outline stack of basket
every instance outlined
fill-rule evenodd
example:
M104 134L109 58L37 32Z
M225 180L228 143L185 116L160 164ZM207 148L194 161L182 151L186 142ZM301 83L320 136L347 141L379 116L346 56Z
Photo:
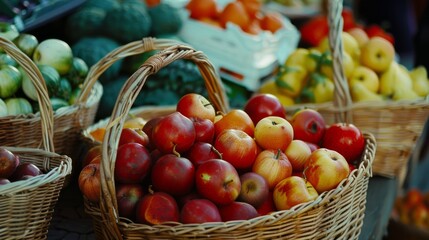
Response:
M55 153L53 137L54 124L53 113L43 78L36 65L10 41L0 37L0 47L21 65L37 89L40 111L37 115L25 116L13 116L0 118L1 139L0 146L19 156L20 162L29 162L34 164L42 170L45 174L40 175L24 180L17 181L0 186L0 232L0 239L46 239L53 212L66 177L71 174L72 162L68 156Z

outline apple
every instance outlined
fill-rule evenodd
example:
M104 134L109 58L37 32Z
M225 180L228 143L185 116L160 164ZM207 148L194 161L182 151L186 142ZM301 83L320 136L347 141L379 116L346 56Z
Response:
M13 43L24 53L29 57L32 58L34 52L39 43L38 39L33 35L32 34L24 33L20 33L17 37L13 39Z
M339 183L348 177L350 172L349 165L346 159L339 153L333 150L325 148L321 148L316 150L312 153L307 161L305 168L304 173L305 178L310 182L320 195L323 191L328 191L337 187Z
M213 145L209 143L205 142L197 142L185 153L185 157L187 157L193 164L196 167L202 163L208 160L216 158L220 158L222 157L219 151L215 149Z
M291 176L292 172L292 166L284 152L278 149L276 150L272 149L268 149L260 152L257 157L252 167L252 171L259 174L266 179L270 190L274 189L275 185L282 180L287 177Z
M205 119L207 119L213 122L216 114L216 112L213 106L210 101L200 94L196 93L189 93L182 96L178 101L176 105L176 111L180 112L185 116L189 118L194 117Z
M136 211L136 222L151 225L160 224L171 221L175 222L179 222L180 218L180 212L176 200L170 195L166 193L162 192L152 192L154 193L149 193L143 196L137 204Z
M10 177L11 182L12 181L15 181L22 180L24 176L28 175L31 176L37 176L41 174L42 174L42 172L39 167L38 168L35 164L28 162L24 162L19 165L18 165L13 173Z
M273 191L273 200L277 210L287 210L299 204L300 204L315 200L319 194L310 182L301 177L295 176L290 177L286 178L279 182L276 186Z
M7 149L5 148L1 148L0 146L0 178L8 178L12 175L19 165L19 157Z
M325 131L326 125L324 118L318 111L308 108L304 108L306 109L301 109L294 113L291 118L290 122L293 128L294 134L294 139L302 140L310 143L319 144Z
M100 145L94 145L87 151L82 160L82 167L84 167L89 164L92 160L98 156L101 156L102 150L102 146Z
M292 125L284 118L276 116L267 116L258 122L255 127L254 134L254 138L257 144L263 149L279 149L285 151L288 146L294 138L294 131Z
M131 143L133 142L138 143L146 147L149 143L149 138L147 134L141 129L136 129L138 128L133 129L129 128L123 128L120 135L118 146L120 146L126 143Z
M252 120L255 125L262 119L268 116L277 116L282 118L286 118L286 113L285 109L278 98L275 95L267 93L260 93L252 96L248 99L243 108L243 109L249 116Z
M147 146L148 149L154 149L155 147L152 140L152 132L154 127L156 126L157 122L163 118L163 116L158 116L150 119L145 123L142 129L146 134L149 138L149 142Z
M371 69L367 67L363 66L357 66L352 73L349 79L350 87L351 87L357 82L358 82L362 83L365 88L374 93L376 93L379 91L380 81L378 75Z
M190 118L194 126L196 134L196 137L195 142L203 142L212 143L214 139L215 130L214 126L214 122L208 119L205 119L196 117L192 117Z
M394 61L395 53L394 45L387 40L381 37L377 37L372 37L362 46L361 51L360 61L361 65L365 66L373 70L377 73L384 72L390 65Z
M365 30L359 27L354 27L346 31L353 37L354 37L358 44L360 48L369 40L369 37L365 31Z
M253 137L255 125L249 115L244 111L240 109L232 109L227 113L218 118L218 120L215 119L214 123L215 127L215 139L223 130L232 129L241 130L248 134L249 136Z
M144 193L144 191L142 185L138 184L120 184L120 183L116 185L116 196L119 216L127 218L133 220L135 219L136 209L137 204L139 200L143 197Z
M424 201L424 194L418 189L414 187L411 187L406 193L403 199L404 199L404 202L413 206L414 206Z
M42 65L48 65L53 67L57 70L60 75L64 75L68 73L72 67L73 59L73 55L72 50L68 43L62 40L58 39L46 39L39 43L34 51L32 58L35 64Z
M251 168L256 158L258 151L257 145L254 139L245 132L241 130L233 129L227 129L220 133L216 138L213 145L221 154L223 159L227 161L233 165L237 170L243 170Z
M100 176L100 164L98 163L91 163L82 168L82 169L79 174L78 181L78 186L83 195L90 201L93 202L99 202L100 198L101 189Z
M217 206L214 203L207 199L193 199L186 202L183 206L180 213L180 221L185 224L190 223L194 223L196 224L210 222L221 222L222 219Z
M326 130L322 140L321 146L329 149L334 150L341 154L348 162L353 164L354 162L359 160L365 148L365 140L363 134L360 129L353 124L349 123L336 123L329 126Z
M19 32L15 25L11 23L6 22L2 21L4 22L0 22L0 37L2 37L11 41L17 37L18 35L19 37Z
M312 152L311 148L310 147L307 143L303 141L298 139L294 139L289 145L285 151L285 154L290 162L292 166L293 171L303 171L305 166L305 164Z
M189 201L195 199L204 199L197 191L196 193L195 187L191 192L185 195L176 197L176 201L180 209Z
M216 204L228 204L236 200L240 193L241 189L241 184L239 176L237 171L232 164L224 160L218 159L212 159L205 162L198 166L195 173L196 181L195 181L197 192L202 196L210 200Z
M258 207L256 209L257 211L260 216L265 215L266 215L275 211L276 211L276 209L273 198L273 193L274 192L270 191L267 197L263 203Z
M311 151L312 152L320 147L319 146L319 145L312 143L308 142L304 142L310 147Z
M157 122L152 131L152 135L150 139L156 148L158 148L161 152L166 153L171 153L175 152L182 153L186 151L194 144L196 137L195 127L190 119L179 112L176 111L165 116Z
M223 222L229 221L238 220L248 220L259 216L259 214L256 209L255 207L248 203L244 202L235 201L228 204L218 206L219 212Z
M115 181L119 183L140 183L143 181L150 170L152 163L149 151L142 145L138 143L127 143L118 147L117 152L114 173Z
M151 175L152 184L155 191L165 192L174 197L178 196L182 196L190 193L194 186L195 178L195 167L189 159L182 157L177 156L173 154L165 154L156 160L152 168Z
M4 185L10 183L10 180L6 178L0 178L0 185Z
M260 206L268 197L269 193L269 188L268 183L265 178L258 174L254 172L247 172L240 175L241 186L241 190L237 200L245 202L250 204L256 208Z

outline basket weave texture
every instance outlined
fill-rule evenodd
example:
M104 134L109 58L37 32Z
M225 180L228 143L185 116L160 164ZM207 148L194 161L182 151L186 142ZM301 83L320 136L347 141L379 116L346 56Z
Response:
M34 164L42 170L45 174L39 175L28 179L0 185L0 239L46 239L53 212L66 177L71 174L72 166L72 161L70 157L55 153L53 142L53 114L47 91L38 91L39 102L43 105L38 115L37 128L41 135L35 135L28 137L28 141L32 141L37 136L41 139L33 142L41 144L40 148L36 148L11 146L1 146L19 156L20 162L29 162ZM46 89L37 67L24 55L16 51L21 60L27 63L22 65L32 80L36 88L42 88ZM20 124L14 129L18 132L24 129L19 129ZM36 129L30 129L30 135ZM1 125L1 130L3 135L3 125ZM9 120L13 123L13 119Z
M94 123L95 116L103 90L102 85L94 79L85 79L84 88L76 103L67 107L61 108L54 112L53 124L49 126L53 129L53 143L58 153L70 156L73 160L79 156L80 136L82 130ZM40 112L35 114L15 115L0 117L0 145L15 146L34 148L41 148L42 144L41 138L43 134L40 125L42 121ZM25 71L31 80L36 89L38 97L39 107L41 111L48 105L50 105L49 97L46 98L47 94L47 89L42 76L33 61L22 52L10 41L0 37L0 47L17 62ZM86 86L91 88L85 89ZM43 94L45 97L41 98Z
M429 116L429 98L410 101L410 100L375 102L361 102L353 103L350 94L349 87L342 68L342 57L343 49L341 35L343 24L341 15L342 5L342 1L335 0L329 2L329 6L328 22L330 27L329 36L329 42L333 57L334 79L335 89L333 102L316 104L299 104L286 107L287 112L293 112L303 108L311 108L316 110L322 114L325 120L328 125L337 122L351 122L362 130L372 133L375 137L377 141L377 151L373 166L373 170L374 174L388 177L396 177L403 179L406 172L408 162L418 139L421 135L425 124Z
M363 221L368 183L369 178L372 174L372 162L374 158L376 147L375 140L371 134L365 133L366 146L359 166L351 173L349 177L341 182L337 188L322 194L314 201L296 206L290 210L280 211L248 220L198 224L184 224L173 222L153 226L135 223L128 219L118 217L118 211L114 175L114 169L119 138L124 122L131 110L135 115L148 119L170 113L176 109L172 107L142 107L135 109L131 109L133 103L148 77L171 62L181 58L191 60L198 65L207 86L209 97L216 110L225 112L229 110L228 102L221 81L207 57L202 52L197 51L186 45L171 42L165 49L148 59L128 80L124 85L118 97L111 117L101 124L106 124L106 131L102 145L102 158L100 167L101 183L101 199L97 204L84 199L85 210L92 218L97 239L357 239L360 233ZM119 48L115 55L120 55L119 51L128 51L130 45L142 48L139 52L151 50L166 40L152 39L143 39L141 43L134 42L125 47ZM110 57L100 61L106 62L115 61Z

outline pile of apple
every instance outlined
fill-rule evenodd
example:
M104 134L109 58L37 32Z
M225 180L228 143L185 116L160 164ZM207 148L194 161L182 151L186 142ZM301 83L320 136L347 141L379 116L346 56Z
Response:
M365 142L362 132L352 124L340 123L326 126L323 117L315 110L303 109L288 117L279 100L272 94L258 94L250 98L243 109L232 109L225 113L217 113L210 102L199 94L191 93L181 97L176 106L176 111L164 116L149 119L141 129L123 128L118 144L114 173L117 203L119 215L143 224L158 224L170 221L185 223L199 223L249 219L276 211L289 209L299 204L314 200L323 192L336 188L340 182L346 179L359 162L365 146ZM98 202L100 198L100 146L94 146L87 154L78 180L80 189L88 201Z
M30 162L21 162L19 156L20 155L15 154L7 149L0 146L0 185L2 185L17 181L24 180L43 174L43 172L34 164Z
M415 226L421 229L429 229L429 192L424 192L417 188L410 188L404 195L399 197L396 199L393 211L393 217L405 224Z
M421 65L408 70L404 65L397 61L394 45L383 37L369 37L361 28L353 28L348 31L342 33L343 50L343 60L342 64L345 78L348 83L351 97L354 102L371 101L379 101L416 100L426 97L429 93L429 81L426 68ZM260 92L274 94L280 98L286 98L285 105L292 105L296 103L320 103L332 101L334 97L333 62L327 36L316 46L311 48L298 48L288 56L277 75L271 80L264 83L260 88Z

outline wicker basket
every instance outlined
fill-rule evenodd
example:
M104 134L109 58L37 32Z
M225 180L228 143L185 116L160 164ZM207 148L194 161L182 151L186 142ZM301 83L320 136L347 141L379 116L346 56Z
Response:
M40 119L38 122L41 134L41 149L24 147L15 147L1 146L19 156L20 162L29 162L34 164L40 168L45 174L39 175L26 180L17 181L0 186L0 225L0 239L46 239L50 223L57 200L66 178L71 172L72 166L72 160L68 156L55 153L52 139L53 133L53 112L50 104L42 104L40 111ZM34 76L35 86L40 88L44 86L33 69L29 69L30 76ZM40 91L39 98L42 102L46 102L50 100L46 92Z
M407 171L407 164L411 154L429 116L429 102L428 98L419 100L411 101L362 102L352 103L348 84L345 79L342 66L342 44L341 33L343 28L343 24L341 16L342 5L342 1L336 0L334 1L329 1L329 8L328 21L330 26L329 41L334 60L333 62L335 90L335 98L334 102L318 104L298 104L286 108L287 112L293 112L301 108L309 107L316 110L324 116L327 124L331 124L335 122L342 121L352 122L361 129L372 133L375 137L377 141L377 153L373 165L373 170L374 174L388 177L398 177L401 182L404 178ZM342 116L339 120L338 116Z
M80 135L82 130L93 124L98 106L103 90L101 84L95 80L86 78L84 88L76 103L72 106L61 108L54 112L53 125L53 142L56 147L56 152L70 156L73 160L79 156L80 148ZM42 145L41 141L43 132L40 127L41 119L40 113L34 114L20 115L0 117L0 145L14 146L34 148L40 148ZM0 37L0 48L4 49L7 54L17 61L20 66L24 69L30 78L35 86L35 82L43 78L33 61L18 49L13 43L6 39ZM39 106L50 104L50 98L40 99L41 92L48 92L43 80L36 88L38 95ZM86 88L89 84L91 88Z
M128 114L129 114L134 101L149 76L154 74L160 69L173 61L181 58L191 60L197 64L205 81L208 90L209 98L216 110L225 112L229 110L228 102L221 81L207 57L202 52L197 51L186 45L180 44L169 47L149 58L127 81L120 92L112 114L105 124L106 131L102 145L101 176L101 198L99 203L93 203L84 198L85 211L92 217L97 239L357 239L360 233L363 222L369 176L373 175L371 167L376 148L375 140L371 134L365 132L366 147L359 166L337 188L322 194L314 201L296 206L290 210L276 212L249 220L199 224L168 223L154 226L135 223L128 219L118 217L115 185L113 172L120 133ZM131 111L137 115L147 119L174 111L173 107L141 107Z

